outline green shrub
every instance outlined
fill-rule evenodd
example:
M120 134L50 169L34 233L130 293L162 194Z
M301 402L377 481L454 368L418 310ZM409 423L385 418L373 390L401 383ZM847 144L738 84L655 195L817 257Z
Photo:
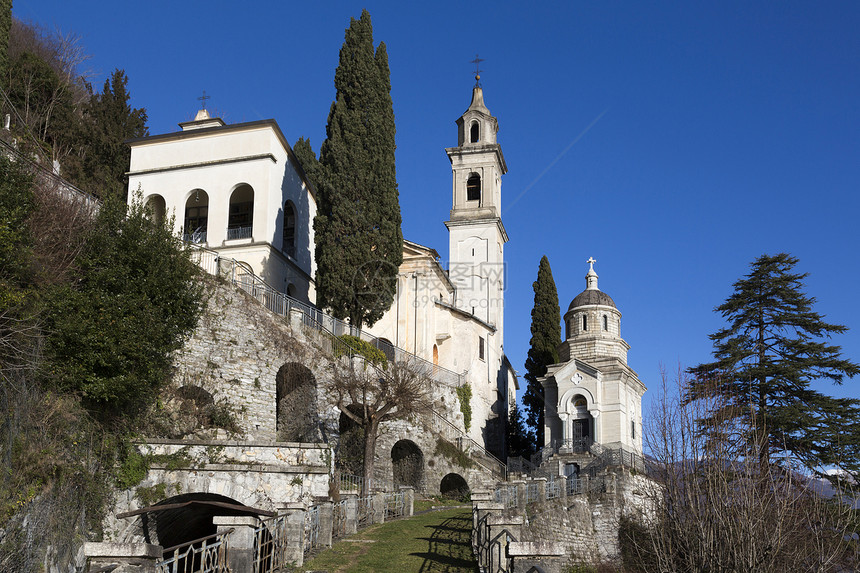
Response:
M457 387L456 391L460 404L460 409L463 415L465 428L468 432L470 428L472 415L471 404L472 392L471 387L468 383L462 385Z
M375 347L370 343L355 336L349 335L343 335L338 338L348 345L353 351L362 356L369 362L384 369L387 369L388 361L386 356L383 351ZM336 349L336 357L341 356Z

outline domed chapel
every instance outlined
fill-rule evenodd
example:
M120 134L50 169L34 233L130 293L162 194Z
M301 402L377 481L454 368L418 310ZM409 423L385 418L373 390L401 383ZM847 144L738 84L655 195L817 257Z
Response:
M621 337L621 313L610 296L598 288L598 276L594 269L595 260L590 257L585 289L574 298L564 316L565 339L558 347L561 363L549 366L546 376L538 380L543 384L545 399L545 445L560 453L586 453L595 442L606 448L627 450L638 454L642 454L641 401L646 388L627 363L627 352L631 346Z

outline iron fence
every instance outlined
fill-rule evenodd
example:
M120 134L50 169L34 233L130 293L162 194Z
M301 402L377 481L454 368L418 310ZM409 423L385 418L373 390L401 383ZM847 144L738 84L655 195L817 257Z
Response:
M534 503L540 500L539 484L535 483L527 483L526 486L526 503Z
M518 485L509 485L507 486L502 486L494 491L494 501L497 503L501 503L506 508L517 507L517 501Z
M312 506L305 512L304 535L304 552L307 553L312 549L319 546L320 528L320 510L319 506Z
M396 517L401 517L405 515L405 503L404 494L401 492L396 492L392 493L388 493L384 494L385 514L385 520Z
M264 573L281 570L290 565L287 543L288 539L287 518L283 516L271 518L261 521L254 531L254 557L252 573Z
M549 500L555 499L560 497L561 493L561 489L559 481L555 479L551 478L546 482L546 499Z
M357 524L358 528L373 524L374 506L374 495L369 496L358 498L357 503L357 510L356 514Z
M251 238L252 236L252 226L244 226L242 227L235 227L227 229L227 240L233 240Z
M226 532L198 539L179 545L167 548L163 550L164 559L155 565L157 573L229 573L228 560L228 539L232 529Z
M332 512L332 538L339 538L346 535L347 527L347 506L348 500L345 499L333 504Z

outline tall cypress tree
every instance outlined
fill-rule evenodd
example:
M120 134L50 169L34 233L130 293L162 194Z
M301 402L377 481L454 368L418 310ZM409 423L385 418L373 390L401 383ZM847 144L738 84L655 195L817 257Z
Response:
M390 306L395 293L397 272L402 259L401 217L395 171L395 131L387 53L384 42L374 51L370 14L365 9L359 20L352 19L346 32L335 77L336 98L331 107L327 127L327 137L320 149L319 200L318 214L314 222L316 245L318 304L328 308L339 318L349 317L353 325L374 324Z
M752 262L750 274L734 283L734 293L716 309L730 324L710 336L714 344L714 361L689 369L695 378L690 384L687 400L714 399L716 407L708 418L701 420L702 425L721 440L727 432L746 435L750 441L751 454L759 457L762 463L785 459L786 453L810 469L820 471L827 466L837 466L856 474L860 468L860 432L857 425L860 415L858 400L831 398L809 387L814 380L829 380L838 384L860 372L860 366L842 358L840 347L827 342L831 336L848 330L845 326L825 322L824 317L813 310L815 299L805 295L803 282L807 275L793 272L798 259L783 253L772 256L764 255Z
M528 424L534 428L537 449L544 446L544 391L538 379L546 375L548 365L559 363L558 348L561 341L561 319L557 291L547 256L542 256L539 266L537 280L533 283L534 295L534 306L532 311L531 336L530 347L525 365L527 372L524 377L527 381L527 387L523 399Z

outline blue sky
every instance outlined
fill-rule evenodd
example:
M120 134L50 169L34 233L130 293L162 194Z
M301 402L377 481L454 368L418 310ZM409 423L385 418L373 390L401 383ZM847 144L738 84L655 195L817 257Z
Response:
M15 1L13 12L19 18L80 35L97 88L115 67L127 71L134 106L147 108L151 134L176 131L178 122L192 119L204 89L212 98L207 105L230 123L274 117L291 143L304 134L318 151L334 92L333 79L345 27L366 6L372 15L375 40L387 42L397 131L397 170L405 237L447 254L446 221L450 207L450 165L443 148L456 145L456 120L469 105L474 54L481 54L485 102L500 124L499 139L510 171L503 180L503 221L509 234L504 348L521 373L528 348L533 283L541 255L549 256L563 311L585 285L586 259L594 256L601 288L612 296L623 314L622 334L632 347L628 361L648 386L658 388L661 364L671 371L710 359L709 335L723 324L712 309L723 301L757 255L786 251L798 257L819 312L852 330L834 340L849 358L860 363L860 260L857 219L860 201L860 4L853 2L587 3L451 2L121 2ZM860 378L840 388L822 387L835 394L859 397Z

